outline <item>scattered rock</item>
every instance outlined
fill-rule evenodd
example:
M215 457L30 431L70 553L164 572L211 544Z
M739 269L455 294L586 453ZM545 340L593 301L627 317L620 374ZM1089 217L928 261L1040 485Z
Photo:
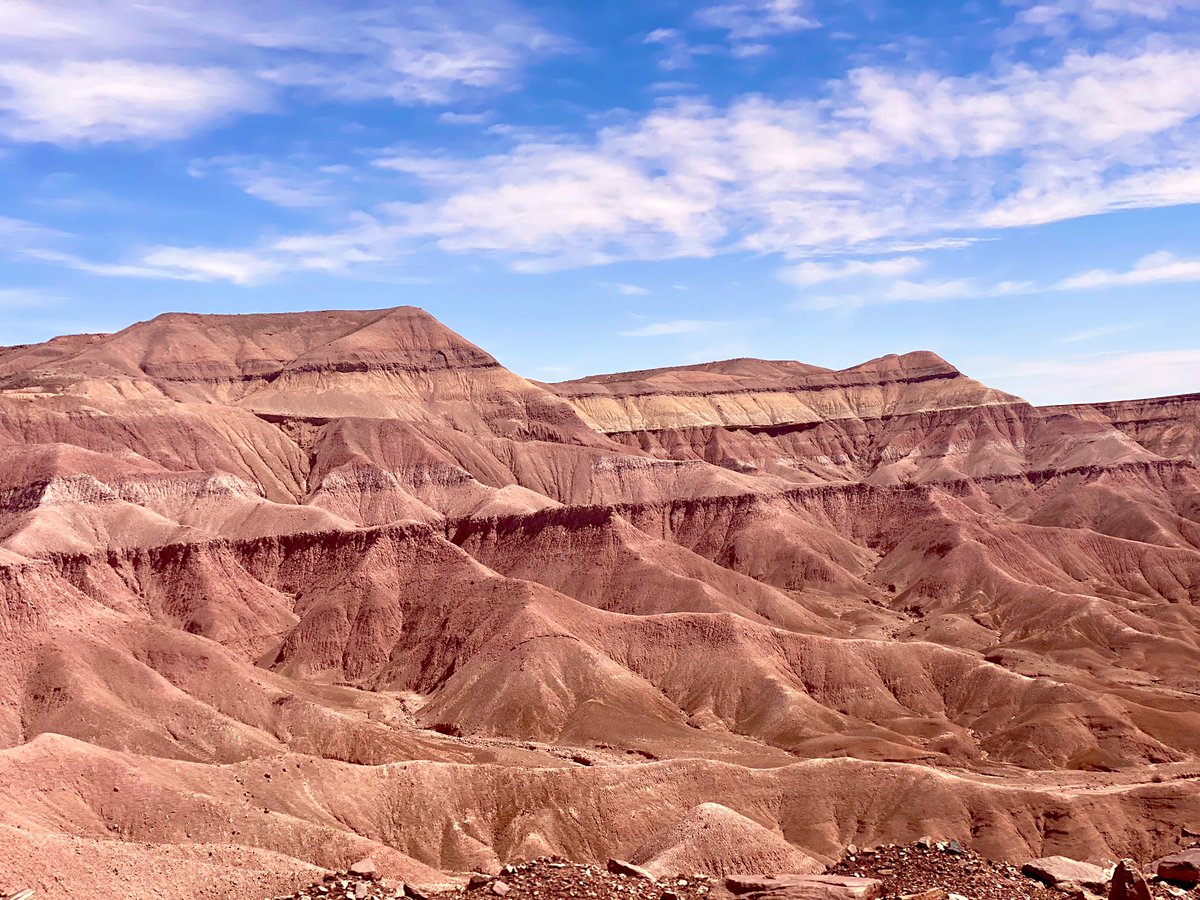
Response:
M1061 856L1051 856L1027 861L1021 870L1031 877L1057 888L1075 885L1088 890L1102 892L1106 890L1114 870Z
M948 892L941 888L933 888L918 893L902 895L901 900L948 900L949 896Z
M1109 900L1152 900L1152 895L1148 883L1134 861L1124 858L1117 866L1113 875L1110 891L1108 896Z
M1036 900L1065 900L1058 892L1022 874L1018 868L1007 863L986 859L964 845L959 853L950 852L950 841L944 851L933 848L922 849L915 844L905 846L889 845L878 847L872 856L859 855L853 862L846 856L829 870L833 873L878 878L883 882L885 898L895 898L937 890L947 892L946 900Z
M883 895L883 885L879 880L859 877L831 875L780 875L776 876L730 876L725 879L725 888L734 895L755 894L755 900L831 900L876 900Z
M364 878L375 878L378 873L377 867L374 861L371 857L367 857L356 862L350 866L348 872L352 875Z
M610 858L607 863L607 870L613 874L626 876L651 881L655 881L656 877L646 869L629 862L613 858Z
M1192 886L1200 882L1200 848L1186 850L1170 855L1159 860L1156 865L1156 872L1159 878L1181 885Z

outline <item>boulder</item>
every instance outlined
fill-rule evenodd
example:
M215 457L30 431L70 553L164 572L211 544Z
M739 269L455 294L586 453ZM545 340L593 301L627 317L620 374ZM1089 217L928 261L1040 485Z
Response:
M499 880L497 880L491 883L491 890L493 894L501 897L509 893L511 888L507 883Z
M1094 892L1106 891L1112 876L1113 868L1099 866L1061 856L1052 856L1027 861L1022 868L1023 873L1048 885L1056 887L1073 884Z
M1194 885L1200 882L1200 848L1193 848L1170 855L1158 861L1155 868L1157 874L1160 879L1183 885Z
M607 870L613 874L626 876L651 881L656 881L656 876L646 869L632 863L614 858L610 858L607 863Z
M883 894L883 883L876 879L827 875L802 875L795 874L772 876L731 876L725 879L725 888L736 896L747 896L747 900L877 900Z
M1117 866L1113 874L1108 900L1153 900L1147 881L1135 862L1124 858Z
M350 866L348 871L352 875L362 878L374 879L377 875L378 870L374 861L371 857L367 857L356 862Z

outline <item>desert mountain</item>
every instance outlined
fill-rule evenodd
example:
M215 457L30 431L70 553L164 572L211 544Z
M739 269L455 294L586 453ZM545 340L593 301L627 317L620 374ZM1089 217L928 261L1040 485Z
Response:
M281 893L365 855L413 883L557 852L581 861L615 855L673 869L824 865L847 844L954 837L997 859L1060 854L1095 860L1166 852L1181 821L1200 821L1200 436L1200 396L1041 409L973 380L930 352L890 356L837 372L793 362L741 360L540 384L522 378L418 309L238 316L166 315L110 335L84 335L0 350L0 852L0 870L52 897L99 895L125 872L144 897L194 897L215 866L238 865L237 893Z

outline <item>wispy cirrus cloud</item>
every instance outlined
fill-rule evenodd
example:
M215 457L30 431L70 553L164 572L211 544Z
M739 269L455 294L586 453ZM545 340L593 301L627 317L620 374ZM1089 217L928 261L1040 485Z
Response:
M1200 281L1200 258L1179 258L1165 250L1141 258L1130 269L1123 271L1100 269L1089 270L1064 279L1054 286L1060 290L1081 290L1138 285L1192 282Z
M280 273L283 269L282 262L249 252L165 246L147 249L128 262L108 263L89 261L73 254L54 250L38 249L27 251L25 255L29 258L61 264L72 269L106 277L122 277L185 281L223 281L238 285L249 285L264 281Z
M1169 252L1161 251L1141 257L1127 270L1094 269L1070 275L1054 281L1007 280L989 284L973 278L914 281L891 276L906 274L905 269L920 270L926 263L922 260L905 257L888 260L850 260L837 264L811 263L812 269L806 271L803 266L786 268L778 276L804 289L832 280L858 277L861 290L843 294L805 294L793 303L794 308L818 310L849 310L865 306L912 302L934 302L996 298L1049 293L1066 293L1157 284L1200 282L1200 258L1180 258ZM1086 340L1117 332L1101 329L1084 331L1063 340L1069 342ZM807 276L796 277L796 271L809 272ZM1121 326L1118 330L1126 330L1132 326Z
M1036 0L1024 4L1017 12L1011 31L1014 35L1027 37L1044 33L1053 37L1068 38L1074 36L1079 29L1104 31L1117 28L1132 22L1140 21L1152 24L1163 24L1180 13L1195 12L1195 4L1188 0Z
M608 287L625 296L646 296L652 294L652 291L640 285L620 282L610 283L605 282L602 286Z
M1082 330L1068 335L1060 339L1058 343L1081 343L1128 332L1133 331L1141 327L1140 323L1124 323L1111 325L1099 326Z
M267 91L228 68L200 66L192 67L125 60L70 60L58 63L0 62L0 84L5 90L0 103L0 133L15 141L75 142L79 141L166 140L179 138L230 115L262 111L269 106Z
M1200 347L1148 351L1096 353L1071 357L1029 358L994 357L979 360L971 366L972 373L990 384L1015 393L1038 404L1111 401L1195 392L1196 374L1200 369Z
M63 301L59 295L37 288L0 288L0 310L13 310L46 309L57 305Z
M810 0L729 0L702 6L693 16L700 24L727 32L729 39L734 42L758 42L782 34L820 27L818 22L810 15Z
M372 3L347 8L336 4L236 4L227 0L132 4L111 0L7 0L0 8L0 135L10 140L66 143L169 140L182 137L238 114L261 112L283 102L280 91L305 89L342 100L387 99L406 105L446 103L471 91L493 91L511 88L527 64L562 51L568 44L536 24L529 16L499 0L481 3L420 6Z
M707 320L680 319L676 320L650 323L635 329L620 331L621 336L640 338L684 335L711 331L721 325L721 322Z
M894 277L914 274L925 267L925 261L911 256L905 256L876 260L851 260L832 262L806 262L782 269L777 275L782 281L801 287L807 287L831 281L863 277Z
M313 160L289 159L272 159L247 156L227 155L194 161L188 168L188 173L198 178L217 177L230 182L249 195L277 206L293 209L324 209L339 206L342 199L334 182L334 172L325 170Z
M809 310L853 310L866 306L905 303L931 303L1017 296L1040 292L1040 288L1033 282L1021 281L1008 281L987 285L973 279L956 279L913 281L901 279L880 284L858 293L805 295L792 303L793 308Z

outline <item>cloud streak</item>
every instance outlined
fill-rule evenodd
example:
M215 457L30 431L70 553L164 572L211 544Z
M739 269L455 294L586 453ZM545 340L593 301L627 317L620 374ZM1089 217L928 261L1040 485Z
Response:
M723 323L713 321L685 319L651 323L636 329L621 331L621 336L641 338L672 336L700 333L710 331Z
M1101 353L1064 358L990 359L972 368L975 374L996 387L1014 392L1038 404L1077 402L1096 402L1170 395L1195 391L1196 372L1200 370L1200 348L1183 348L1152 351Z
M563 51L569 45L502 0L468 4L408 5L377 2L347 8L333 4L236 4L226 0L133 4L110 0L9 0L0 7L0 134L10 140L66 143L173 140L209 127L232 115L260 112L286 103L285 91L307 91L343 101L386 99L402 105L445 104L472 92L502 91L514 86L527 65Z

